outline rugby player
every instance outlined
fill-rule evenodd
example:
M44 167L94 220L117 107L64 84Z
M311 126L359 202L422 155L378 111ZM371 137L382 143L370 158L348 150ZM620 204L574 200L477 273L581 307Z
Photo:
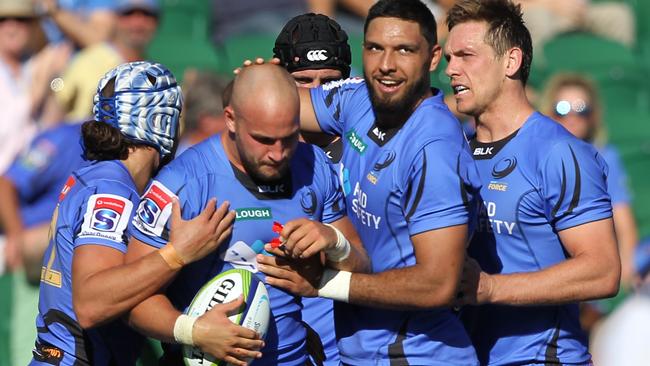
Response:
M113 320L150 295L172 277L182 264L191 263L214 249L230 231L234 213L228 213L226 202L217 210L212 200L206 210L194 220L187 222L180 220L177 203L169 242L161 250L128 265L122 265L131 230L129 223L141 195L154 172L173 156L182 102L181 92L173 75L163 65L146 62L134 62L121 65L111 70L100 80L94 101L95 120L83 123L82 130L85 158L95 163L72 173L60 192L50 227L50 241L43 260L38 313L36 323L38 334L30 365L134 365L140 350L141 337L121 322Z
M212 196L226 197L237 214L229 244L201 261L184 268L165 291L153 296L134 308L130 315L130 323L144 333L172 342L197 345L205 352L236 365L246 365L246 359L254 359L253 365L303 366L306 362L305 329L301 322L300 299L272 286L267 286L270 298L272 319L261 353L252 347L251 342L237 343L234 352L223 352L205 343L196 343L194 337L201 329L198 322L180 312L189 305L197 291L215 275L230 268L242 268L258 272L256 255L264 252L264 245L277 237L272 228L274 221L284 224L282 249L274 253L285 256L285 261L315 258L314 265L320 264L320 256L313 256L324 250L330 266L347 270L368 271L368 261L351 224L345 215L345 206L337 177L325 154L315 146L298 142L299 126L299 102L294 79L278 65L257 65L241 72L235 80L229 104L225 109L227 131L190 148L160 172L149 187L134 219L136 229L126 260L148 255L167 243L171 199L176 196L180 200L183 217L192 217L200 212ZM173 344L165 344L165 362L175 364L182 361L181 348ZM214 324L225 326L231 323L225 314L212 318Z
M607 169L603 159L590 144L576 138L558 123L535 111L527 99L524 89L529 74L532 58L531 37L523 22L520 7L509 0L461 0L448 12L447 24L450 31L444 52L448 62L446 72L451 79L458 111L473 117L476 122L476 135L470 142L482 183L480 197L482 202L477 229L469 248L469 255L464 272L459 304L480 304L463 312L481 363L488 365L537 364L591 364L587 340L580 327L578 312L578 301L613 296L619 290L620 264L612 221L612 210L606 182Z
M449 307L455 296L463 265L470 220L475 213L474 197L478 189L478 175L459 123L444 104L441 91L429 87L429 73L436 68L441 56L441 48L437 43L435 19L427 7L418 0L380 0L370 10L365 24L363 58L364 78L336 81L308 91L301 91L301 126L303 130L341 136L343 141L342 178L349 217L357 230L372 262L372 274L326 270L320 289L297 291L303 295L327 297L335 300L336 333L342 363L346 365L380 365L403 364L434 365L477 365L475 352L462 325ZM292 291L305 288L291 283L286 266L275 266L267 270L277 278L268 278L269 283L283 286ZM273 266L273 258L259 258L268 266Z

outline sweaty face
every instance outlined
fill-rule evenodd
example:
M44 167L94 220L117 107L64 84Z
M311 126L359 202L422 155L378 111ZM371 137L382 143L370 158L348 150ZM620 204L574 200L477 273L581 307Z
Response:
M291 74L295 81L298 87L310 88L314 88L332 81L338 80L342 78L342 71L335 69L314 69L312 70L306 70L296 71Z
M429 87L429 71L436 65L432 65L432 52L417 23L396 18L382 18L374 18L369 24L365 36L363 54L364 77L368 87L375 112L380 118L382 114L393 115L404 115L410 113L425 96Z
M235 133L235 143L242 164L249 176L258 183L270 183L283 179L289 170L289 164L298 143L299 127L297 111L289 111L285 110L274 113L250 113L250 115L239 114L236 118Z
M496 100L500 93L502 84L506 77L506 72L504 64L504 58L497 56L493 48L484 42L486 32L488 28L487 23L471 21L454 26L449 33L444 53L448 61L446 73L450 78L451 85L453 89L457 106L457 110L461 113L477 117L487 110L492 102Z
M559 122L576 137L587 140L592 138L594 126L592 118L592 108L588 93L584 89L579 86L564 86L558 90L553 103L553 113L552 117Z

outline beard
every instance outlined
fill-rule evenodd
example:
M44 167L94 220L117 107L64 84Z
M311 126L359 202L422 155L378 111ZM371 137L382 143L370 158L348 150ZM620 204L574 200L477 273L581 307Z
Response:
M290 159L286 159L279 167L274 173L264 173L261 168L266 165L267 166L271 165L260 161L248 155L237 135L235 137L236 145L242 165L248 175L255 183L271 185L284 180L289 172L289 163Z
M368 89L371 101L376 118L376 125L383 129L394 128L403 124L410 116L417 105L426 93L430 85L429 73L425 72L415 83L406 89L401 97L395 98L384 98L376 91L369 78L364 74L365 85L369 85Z

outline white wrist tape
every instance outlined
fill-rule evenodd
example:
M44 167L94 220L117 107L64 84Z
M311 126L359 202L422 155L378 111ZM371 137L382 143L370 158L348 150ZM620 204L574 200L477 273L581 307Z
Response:
M349 255L351 251L351 246L349 242L341 232L337 228L330 224L325 223L325 225L331 228L335 231L337 238L337 242L334 248L326 249L325 252L327 259L333 262L340 262L346 259Z
M328 268L325 269L319 285L318 296L344 302L348 302L349 296L351 278L352 272L341 271Z
M183 314L182 314L176 319L173 331L174 338L177 343L193 346L194 344L192 332L194 324L197 318L193 317Z

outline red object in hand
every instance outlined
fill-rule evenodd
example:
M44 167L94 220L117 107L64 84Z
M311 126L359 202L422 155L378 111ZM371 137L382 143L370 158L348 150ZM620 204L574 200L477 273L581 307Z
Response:
M274 220L273 224L272 231L279 235L283 229L283 225L280 223ZM269 244L273 247L271 248L276 248L281 247L283 243L280 237L275 237L277 238L273 238Z
M272 231L278 234L280 234L283 229L283 225L280 223L276 221L274 221L273 224Z
M269 244L270 244L272 248L277 248L281 246L282 244L282 242L279 237L276 237L271 240Z

